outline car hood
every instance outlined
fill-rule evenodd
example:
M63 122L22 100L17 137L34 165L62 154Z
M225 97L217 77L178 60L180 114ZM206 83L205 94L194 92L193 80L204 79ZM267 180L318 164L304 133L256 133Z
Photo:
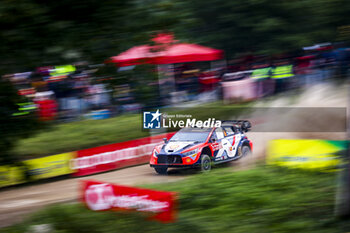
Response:
M174 142L169 142L162 148L162 152L165 153L179 153L183 151L184 150L188 149L193 146L200 144L201 144L200 142L192 141L178 141Z

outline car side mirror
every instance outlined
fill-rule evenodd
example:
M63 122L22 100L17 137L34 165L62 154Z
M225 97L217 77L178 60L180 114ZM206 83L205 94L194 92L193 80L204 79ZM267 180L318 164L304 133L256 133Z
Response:
M167 138L163 138L164 143L167 143L168 141L168 139Z
M210 140L212 141L210 142L215 143L216 141L216 139L214 138Z
M251 123L248 121L244 121L241 127L242 131L244 132L248 132L251 127Z

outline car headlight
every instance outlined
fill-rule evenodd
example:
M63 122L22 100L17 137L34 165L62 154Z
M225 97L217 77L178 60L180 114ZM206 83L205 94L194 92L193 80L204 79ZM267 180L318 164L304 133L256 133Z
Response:
M156 150L155 148L152 153L153 157L157 158L158 153L159 154Z
M191 159L195 159L195 158L197 155L199 149L197 147L196 149L183 153L182 154L187 157L190 157Z

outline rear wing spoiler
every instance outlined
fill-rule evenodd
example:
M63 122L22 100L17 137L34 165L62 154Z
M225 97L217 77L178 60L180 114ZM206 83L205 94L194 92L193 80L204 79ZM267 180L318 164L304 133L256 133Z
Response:
M222 121L222 125L233 125L239 128L244 132L248 132L249 131L251 127L251 123L247 120L228 120L226 121Z

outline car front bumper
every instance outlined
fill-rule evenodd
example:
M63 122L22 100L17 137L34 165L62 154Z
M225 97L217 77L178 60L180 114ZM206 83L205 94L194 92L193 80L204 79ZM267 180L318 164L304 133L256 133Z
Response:
M150 167L161 167L176 168L195 168L200 166L200 164L196 164L198 163L194 164L150 164Z

